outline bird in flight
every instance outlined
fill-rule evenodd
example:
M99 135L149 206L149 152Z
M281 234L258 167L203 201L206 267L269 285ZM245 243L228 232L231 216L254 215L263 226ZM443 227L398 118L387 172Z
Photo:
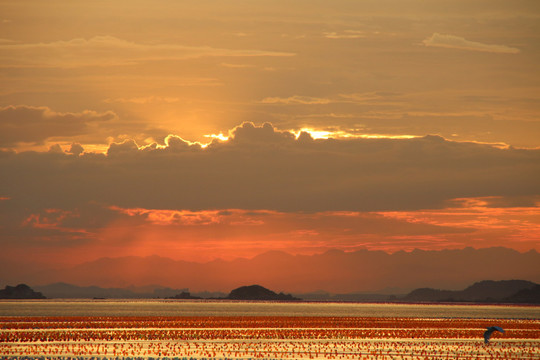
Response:
M485 344L488 344L489 341L492 333L495 331L498 331L504 334L505 330L498 326L490 326L492 327L487 327L487 331L485 331L484 336Z

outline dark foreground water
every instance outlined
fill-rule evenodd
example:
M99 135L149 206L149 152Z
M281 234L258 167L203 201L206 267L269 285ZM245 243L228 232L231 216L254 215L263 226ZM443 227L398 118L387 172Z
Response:
M376 304L354 303L329 303L307 302L289 303L269 302L219 301L163 300L0 300L0 316L288 316L387 317L453 318L495 318L518 319L540 319L540 306L516 306L463 304L457 305L422 304Z

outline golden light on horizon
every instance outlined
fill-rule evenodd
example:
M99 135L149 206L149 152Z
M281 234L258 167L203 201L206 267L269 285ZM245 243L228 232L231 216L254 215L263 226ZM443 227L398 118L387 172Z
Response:
M295 135L298 140L302 132L307 133L314 139L411 139L421 137L416 135L406 135L384 134L370 134L355 132L348 132L341 130L322 130L311 128L304 127L297 131L292 131Z

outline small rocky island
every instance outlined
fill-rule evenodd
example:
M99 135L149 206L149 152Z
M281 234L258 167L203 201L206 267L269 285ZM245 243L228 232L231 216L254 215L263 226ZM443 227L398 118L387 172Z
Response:
M14 287L12 286L6 286L4 289L0 290L0 299L47 299L41 292L36 292L27 285L25 284L20 284Z
M167 299L172 299L189 300L198 299L202 299L201 297L193 296L188 292L187 291L183 291L183 292L172 297L168 297Z
M254 300L277 301L298 301L302 299L296 298L289 294L280 293L278 294L259 285L252 285L250 286L243 286L236 289L232 290L226 299L231 300Z
M227 297L211 298L205 298L205 299L218 300L228 300L269 301L298 301L303 300L281 292L279 294L274 292L259 285L252 285L250 286L243 286L232 290ZM178 299L182 300L199 299L203 299L202 297L192 296L189 292L185 291L172 297L168 297L168 299Z

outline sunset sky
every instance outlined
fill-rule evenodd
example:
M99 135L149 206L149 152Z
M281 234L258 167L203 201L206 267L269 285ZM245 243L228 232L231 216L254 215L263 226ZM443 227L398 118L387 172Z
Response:
M0 262L9 263L21 258L39 265L71 265L104 257L159 255L173 259L204 262L216 259L250 258L273 249L295 254L317 254L331 249L400 251L475 248L502 246L522 251L540 248L540 2L536 0L468 0L438 1L402 0L213 0L92 0L0 0Z

